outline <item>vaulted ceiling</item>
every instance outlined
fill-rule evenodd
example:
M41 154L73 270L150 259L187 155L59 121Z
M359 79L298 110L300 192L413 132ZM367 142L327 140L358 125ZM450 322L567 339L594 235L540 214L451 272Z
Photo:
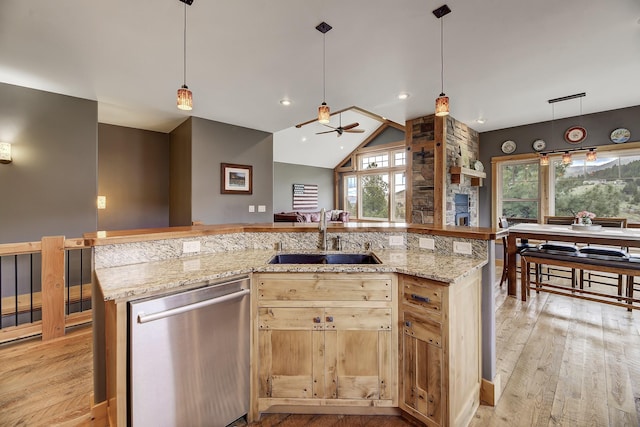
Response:
M290 127L313 118L323 97L323 37L314 27L324 20L334 27L324 37L326 52L326 101L334 111L355 105L403 125L405 120L434 113L434 100L441 90L440 22L431 11L445 3L441 0L330 0L316 1L284 0L196 0L187 9L187 84L194 94L194 110L189 114L176 109L176 91L183 82L183 3L177 0L95 1L71 0L0 1L0 81L98 101L99 122L167 132L189 115L276 133L275 160L334 167L320 155L327 150L349 151L368 135L316 135L308 126L307 139L302 142L304 127L294 132ZM554 114L558 118L640 104L640 2L636 0L525 0L452 1L447 2L453 12L444 17L444 90L450 98L452 115L480 132L552 119L548 99L586 91L581 108L577 101L556 104ZM298 160L287 157L286 146L305 144ZM359 121L367 131L375 125L364 118L343 116L343 122ZM284 97L292 101L288 107L279 103ZM410 95L406 100L397 99L400 92Z

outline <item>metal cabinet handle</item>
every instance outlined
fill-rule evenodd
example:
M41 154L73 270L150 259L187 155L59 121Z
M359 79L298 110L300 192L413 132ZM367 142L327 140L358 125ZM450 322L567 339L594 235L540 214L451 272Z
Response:
M242 289L242 290L216 298L210 299L179 307L159 312L148 314L142 312L138 313L137 319L138 323L142 324L175 315L185 313L185 312L216 304L240 298L250 293L250 289Z
M429 303L430 302L430 298L421 296L416 294L411 294L411 298L415 300L420 301L425 303Z
M321 323L321 318L319 317L314 317L313 320L314 323Z
M334 318L333 320L333 316L327 316L326 318L326 322L333 322Z

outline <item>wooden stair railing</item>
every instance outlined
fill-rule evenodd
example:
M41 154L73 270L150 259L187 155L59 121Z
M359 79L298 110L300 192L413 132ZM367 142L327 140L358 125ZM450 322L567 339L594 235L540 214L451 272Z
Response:
M83 238L67 239L63 236L46 236L39 242L0 244L0 256L8 256L41 253L41 279L42 291L31 294L5 297L0 300L3 308L1 315L14 314L27 306L32 310L37 307L42 311L42 320L0 329L0 343L41 334L43 340L53 339L64 335L66 326L90 321L91 312L87 311L68 316L65 315L65 304L67 304L65 281L65 251L71 249L80 249L89 247ZM90 297L91 293L84 289L87 284L80 286L74 286L69 289L69 301L80 299L81 292L84 298L85 293ZM13 305L10 313L6 313L7 301Z

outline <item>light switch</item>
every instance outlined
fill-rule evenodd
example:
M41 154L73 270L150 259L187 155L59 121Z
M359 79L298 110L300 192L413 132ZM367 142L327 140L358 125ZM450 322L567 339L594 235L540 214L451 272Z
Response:
M266 206L264 205L258 205L258 212L266 212Z
M253 213L254 211L255 213L255 205L249 205L249 212Z

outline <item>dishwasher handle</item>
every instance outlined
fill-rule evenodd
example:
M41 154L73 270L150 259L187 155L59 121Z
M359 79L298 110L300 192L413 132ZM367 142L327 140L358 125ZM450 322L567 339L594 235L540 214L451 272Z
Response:
M138 323L142 324L182 313L204 307L232 300L240 298L250 293L250 289L242 289L242 290L216 298L210 299L187 305L151 314L139 313L137 317Z

